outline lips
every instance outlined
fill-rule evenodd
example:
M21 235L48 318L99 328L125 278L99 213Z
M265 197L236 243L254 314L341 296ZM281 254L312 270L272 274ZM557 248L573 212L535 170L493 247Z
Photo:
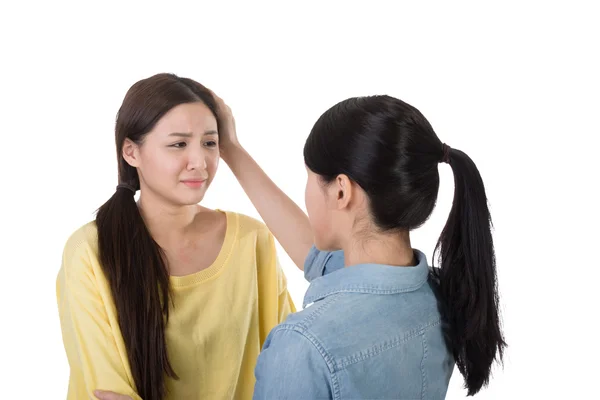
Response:
M201 187L205 184L206 180L207 179L188 179L180 181L187 186L193 188L197 188Z

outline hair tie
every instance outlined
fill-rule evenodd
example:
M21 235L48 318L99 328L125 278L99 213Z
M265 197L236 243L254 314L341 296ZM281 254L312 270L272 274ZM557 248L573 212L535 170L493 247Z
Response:
M134 194L136 193L136 191L135 187L129 184L125 183L121 183L117 185L116 190L122 189L126 189L130 191Z
M443 142L442 147L443 154L440 162L450 164L450 151L452 150L451 147L444 143Z

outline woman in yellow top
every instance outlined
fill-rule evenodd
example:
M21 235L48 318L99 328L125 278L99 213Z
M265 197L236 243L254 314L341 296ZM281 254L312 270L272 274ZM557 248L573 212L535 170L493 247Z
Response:
M68 399L92 399L94 390L101 389L127 394L134 399L154 400L171 399L251 399L255 380L253 372L258 354L269 331L295 309L286 287L286 279L278 263L273 237L265 225L247 216L198 206L216 173L219 157L219 124L215 99L210 91L194 81L169 74L159 74L138 82L129 89L117 116L116 139L119 184L113 196L98 210L96 219L74 232L65 245L62 264L57 280L57 297L63 340L70 367ZM138 189L140 194L137 204L133 196Z

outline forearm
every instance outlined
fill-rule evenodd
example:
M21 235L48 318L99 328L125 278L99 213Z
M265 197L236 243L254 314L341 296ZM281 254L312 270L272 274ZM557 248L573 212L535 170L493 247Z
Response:
M301 208L288 197L268 176L250 155L242 147L235 147L222 156L229 166L253 204L270 230L297 266L302 269L307 255L313 243L313 238L308 218Z

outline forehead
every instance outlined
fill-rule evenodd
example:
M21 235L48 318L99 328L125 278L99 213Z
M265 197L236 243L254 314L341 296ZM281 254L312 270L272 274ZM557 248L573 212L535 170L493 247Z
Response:
M208 130L217 130L217 122L213 114L205 104L200 102L181 104L168 111L157 123L152 131L158 133L169 134L174 132L181 133L187 133L202 134Z

